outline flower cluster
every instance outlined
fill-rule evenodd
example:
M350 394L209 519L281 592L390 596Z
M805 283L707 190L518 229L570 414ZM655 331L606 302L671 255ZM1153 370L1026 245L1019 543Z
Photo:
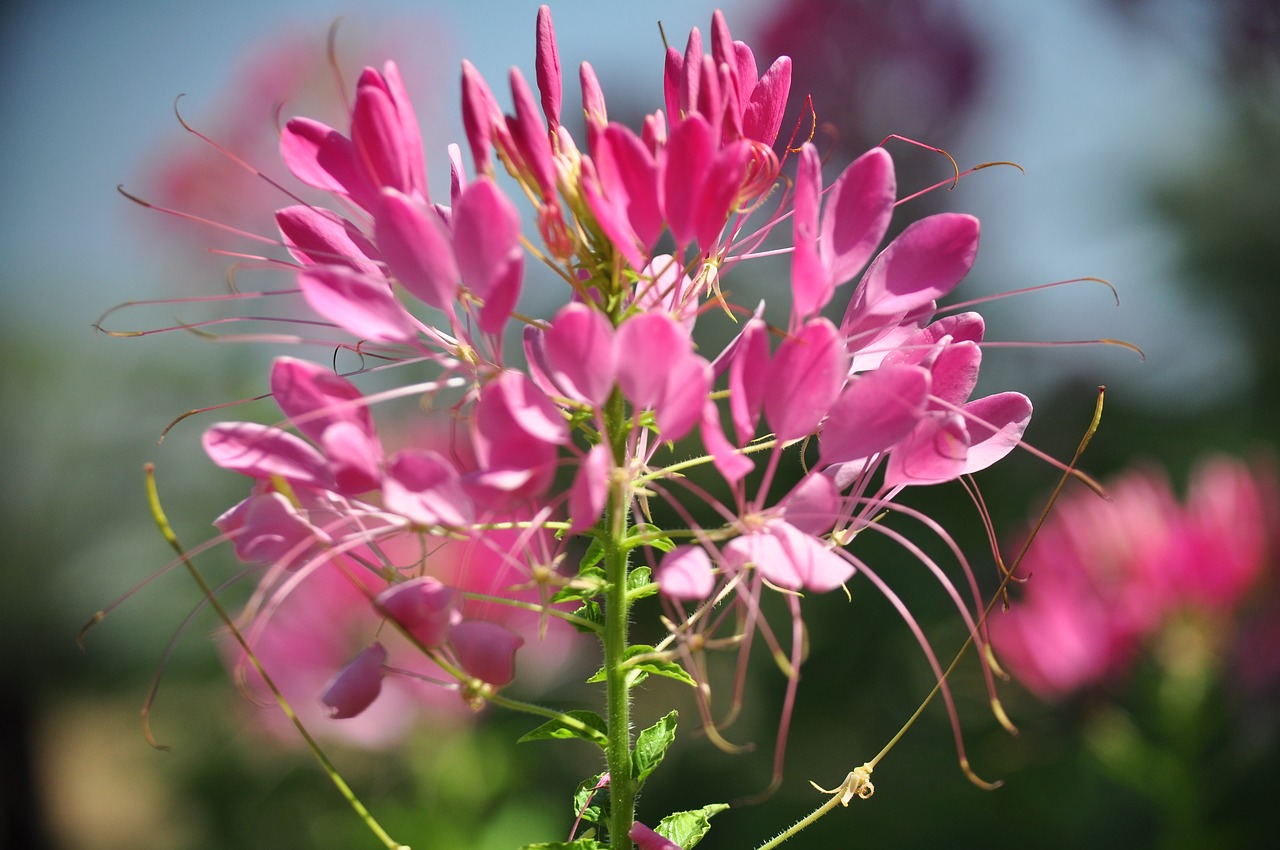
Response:
M716 12L705 51L700 31L665 55L663 104L634 129L611 121L592 66L579 70L586 137L575 138L561 120L562 72L549 9L537 17L537 96L518 70L510 71L510 114L471 64L462 65L462 111L471 165L450 145L448 203L431 198L418 122L395 63L359 76L345 129L295 117L282 128L281 156L296 179L331 196L331 208L293 202L274 216L289 259L261 259L292 274L324 337L298 339L380 363L341 376L331 366L283 356L270 369L270 393L285 419L277 425L223 421L206 429L203 446L215 464L254 479L251 494L216 522L242 562L265 567L244 619L246 640L267 661L307 657L313 690L333 718L370 717L394 685L458 692L471 707L496 701L539 636L569 634L566 623L601 639L609 717L558 716L562 727L607 749L609 772L591 780L611 796L614 846L624 846L642 772L630 751L629 688L650 673L694 683L704 722L712 733L734 712L713 712L703 656L715 648L735 648L744 661L755 636L768 643L789 681L778 748L779 760L803 654L801 595L833 591L861 573L894 603L917 635L946 693L941 667L905 605L850 545L862 533L885 534L940 581L981 645L980 597L965 601L938 564L882 518L903 512L954 545L937 523L893 501L906 488L952 481L996 463L1020 443L1032 405L1016 391L975 398L985 327L978 313L938 310L975 262L980 224L970 215L943 213L910 223L882 249L899 197L891 154L874 147L829 182L814 144L779 140L791 91L791 59L781 56L763 70ZM785 302L774 324L765 305L737 305L725 295L728 273L753 256L790 253L790 277L772 288ZM549 269L559 282L559 308L543 319L516 313L529 261ZM655 646L630 646L627 631L632 603L659 594L668 636ZM789 646L768 623L762 597L776 592L793 618ZM393 369L414 379L366 395L360 375ZM428 430L383 413L397 399L415 399ZM723 310L734 330L720 347L697 329ZM685 520L682 528L654 524L654 504ZM506 350L518 325L523 358ZM529 215L511 198L513 185L532 207ZM714 480L688 478L698 465ZM343 650L308 653L309 643Z
M1219 454L1202 458L1192 473L1185 502L1179 503L1166 476L1154 468L1136 468L1109 483L1110 502L1082 492L1061 500L1032 541L1022 564L1028 580L1010 610L991 617L991 639L1003 662L1034 694L1056 699L1086 688L1108 684L1127 673L1149 640L1181 613L1230 622L1280 554L1280 494L1271 464L1251 465Z

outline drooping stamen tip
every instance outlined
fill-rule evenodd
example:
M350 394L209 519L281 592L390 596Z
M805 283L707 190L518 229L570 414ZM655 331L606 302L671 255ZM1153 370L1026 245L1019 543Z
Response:
M88 631L104 620L106 615L105 611L100 610L93 615L80 629L77 633L76 640L77 647L83 652L85 648L84 638Z
M997 720L1004 729L1012 735L1016 736L1020 734L1019 730L1006 713L1001 702L998 698L993 698L991 702L991 706L993 713Z
M966 758L960 758L959 765L962 771L971 783L984 790L995 790L1003 786L1003 780L998 780L994 782L990 782L983 779L974 772Z

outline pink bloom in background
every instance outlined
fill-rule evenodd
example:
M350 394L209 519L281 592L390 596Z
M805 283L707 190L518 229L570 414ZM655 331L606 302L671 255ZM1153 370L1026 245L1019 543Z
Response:
M1153 635L1174 615L1189 613L1229 623L1242 611L1246 596L1264 580L1280 554L1280 507L1275 470L1269 462L1248 464L1221 454L1201 459L1190 475L1185 502L1179 502L1167 478L1154 467L1139 467L1106 484L1110 501L1078 489L1060 499L1028 550L1018 574L1027 578L1008 612L995 611L990 618L991 639L1003 664L1030 690L1044 698L1056 698L1123 678Z

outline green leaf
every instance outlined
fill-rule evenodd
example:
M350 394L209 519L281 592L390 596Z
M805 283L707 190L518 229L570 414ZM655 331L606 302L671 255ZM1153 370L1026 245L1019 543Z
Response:
M657 653L653 646L636 644L627 649L623 665L628 672L628 686L633 687L643 681L648 674L652 674L674 679L691 686L696 686L695 681L681 665L675 662L658 658L648 658L632 661L637 657Z
M690 850L701 841L710 828L709 819L716 814L729 808L728 804L718 803L705 806L701 809L674 813L664 818L655 829L657 833L680 846L684 850Z
M558 603L572 601L584 601L592 599L603 593L608 583L603 570L597 567L586 567L581 569L571 585L564 587L551 597L551 603Z
M628 529L624 539L624 547L630 550L641 545L647 545L665 553L674 550L676 543L658 527L654 525L645 523L640 523Z
M632 774L637 783L637 789L662 761L668 748L674 741L678 714L674 709L652 726L644 730L638 735L635 749L632 754Z
M608 813L603 801L608 799L608 786L600 787L601 782L605 774L603 772L580 783L575 792L573 799L573 815L585 822L595 824L602 824L607 818Z
M576 738L590 741L604 748L608 746L606 721L595 712L583 710L573 710L565 713L567 717L577 721L587 728L579 728L555 718L536 728L518 739L518 743L539 740Z
M580 607L573 612L578 617L596 624L599 626L603 626L605 622L603 614L599 603L592 601L585 601ZM575 623L570 622L576 630L585 633L593 633L593 630Z
M651 569L645 566L641 566L631 570L627 578L627 588L629 599L636 600L656 594L658 590L657 584L653 582Z
M569 842L544 842L524 845L518 850L608 850L608 846L594 839L585 838Z

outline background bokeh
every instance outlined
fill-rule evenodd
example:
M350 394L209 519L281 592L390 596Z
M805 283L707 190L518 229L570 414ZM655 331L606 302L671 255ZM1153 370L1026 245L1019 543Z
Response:
M464 55L496 82L511 63L532 74L534 3L228 1L216 4L45 2L9 2L0 13L0 168L5 210L0 236L0 438L4 438L0 587L0 846L73 849L375 846L307 756L257 735L208 640L216 621L198 617L166 669L152 722L171 752L147 748L137 718L163 648L200 595L178 571L133 595L76 649L75 634L88 617L166 563L168 551L146 514L141 465L153 459L179 535L196 542L243 487L201 460L197 418L155 443L167 423L186 410L259 394L269 350L209 344L183 333L117 340L90 328L106 309L129 300L218 292L228 260L204 249L236 246L234 237L142 209L115 192L117 184L257 233L270 233L271 196L179 127L171 106L181 92L183 116L272 172L277 83L291 92L284 110L340 121L324 57L325 33L335 17L345 78L390 56L400 62L424 126L433 188L445 186L444 144L461 138L456 67ZM1010 159L1026 169L991 168L920 205L972 212L984 221L983 253L961 296L976 297L1084 275L1104 276L1120 289L1120 307L1100 285L1079 285L988 304L989 337L1002 340L1126 339L1144 349L1146 361L1117 347L991 349L983 376L992 388L1023 388L1038 404L1028 439L1059 458L1069 456L1091 416L1096 385L1107 384L1107 415L1084 465L1100 477L1145 457L1180 479L1204 450L1264 451L1276 438L1280 245L1280 14L1273 0L1101 0L1035 4L1004 0L897 3L745 0L718 4L760 57L789 52L797 69L791 112L811 92L823 127L817 139L833 168L893 132L944 147L963 165ZM1024 735L1010 739L990 718L974 668L957 681L974 768L1007 784L992 794L973 788L956 767L943 712L934 707L876 773L877 796L824 820L800 846L1038 846L1261 846L1280 781L1274 692L1245 711L1214 690L1193 714L1171 720L1159 711L1165 680L1154 662L1110 690L1047 706L1010 684L1005 698ZM347 776L395 835L419 848L504 848L558 837L566 825L567 789L597 767L575 746L509 745L528 723L494 714L475 727L417 734L395 753L336 752ZM929 674L905 631L872 595L855 591L854 604L811 605L811 649L783 789L770 803L721 815L706 847L751 847L818 802L805 780L831 785L881 748L928 690ZM710 21L711 1L643 4L552 3L566 74L585 58L597 68L613 115L645 113L661 103L659 16L673 42ZM687 734L641 805L651 815L752 793L768 781L768 752L729 758ZM981 481L997 519L1010 533L1038 509L1055 477L1043 463L1021 457ZM1137 760L1183 771L1189 762L1214 768L1176 786L1177 825L1163 789L1136 782L1121 750L1150 721L1153 733ZM974 554L984 551L978 520L957 487L918 496ZM768 743L781 684L764 663L738 735ZM912 146L891 142L906 187L946 178L946 162ZM195 316L192 308L168 305L111 319L115 328L158 327ZM941 604L922 589L916 612L954 631Z

